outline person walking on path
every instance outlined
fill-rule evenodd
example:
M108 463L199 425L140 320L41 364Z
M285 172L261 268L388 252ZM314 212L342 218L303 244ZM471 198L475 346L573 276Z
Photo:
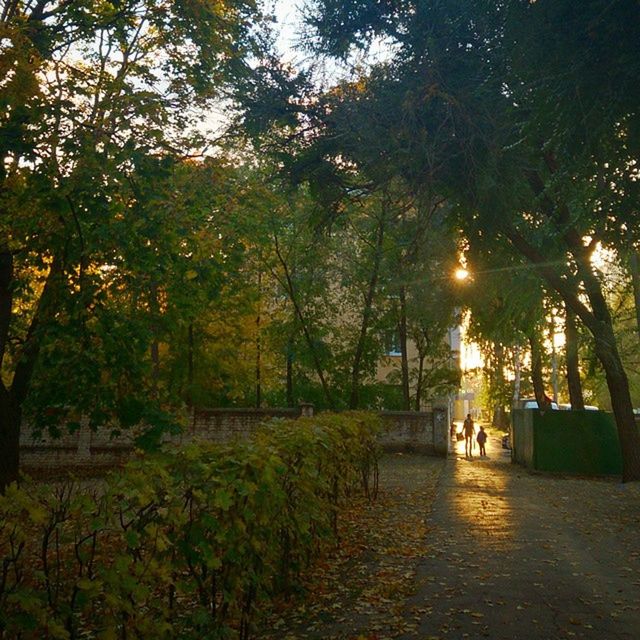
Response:
M472 457L473 438L475 434L475 428L473 419L471 418L471 414L468 413L463 425L463 429L465 438L465 457Z
M485 444L487 439L487 435L485 431L483 426L480 425L478 434L476 439L479 445L479 451L481 457L486 456L486 451Z

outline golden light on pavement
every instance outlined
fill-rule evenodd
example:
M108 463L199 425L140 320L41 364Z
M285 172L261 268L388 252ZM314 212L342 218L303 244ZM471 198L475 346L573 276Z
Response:
M476 443L472 459L464 459L464 441L455 442L456 457L455 480L458 490L452 492L450 505L462 527L469 531L469 535L480 540L485 547L494 544L508 545L517 541L514 526L513 510L515 506L509 493L509 471L511 463L501 459L502 455L498 439L490 434L487 444L488 458L479 458L478 447Z

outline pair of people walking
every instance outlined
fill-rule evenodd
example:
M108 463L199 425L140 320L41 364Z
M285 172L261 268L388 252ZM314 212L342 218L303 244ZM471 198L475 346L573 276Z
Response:
M474 422L469 413L466 418L463 425L463 431L465 439L465 457L472 457L473 442L473 438L476 433ZM481 457L486 456L486 448L485 448L487 436L483 426L479 426L479 431L476 437L476 441L478 442Z

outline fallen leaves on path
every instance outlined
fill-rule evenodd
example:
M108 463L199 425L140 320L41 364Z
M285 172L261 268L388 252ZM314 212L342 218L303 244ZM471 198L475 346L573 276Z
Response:
M279 603L263 623L257 638L284 640L313 639L385 640L414 631L423 617L430 612L427 608L416 609L410 617L402 607L414 588L417 561L430 553L426 520L445 461L439 459L405 455L391 455L382 460L380 471L380 494L377 502L370 504L364 500L354 502L343 519L340 544L333 554L317 565L311 575L306 576L304 586L307 595L304 599L286 603Z
M306 578L307 598L278 606L255 637L270 640L388 640L399 637L421 640L477 639L514 636L518 629L533 629L531 637L583 638L616 637L627 640L638 638L640 554L637 547L637 532L640 527L640 484L625 485L609 480L529 474L497 456L495 449L485 461L458 459L438 484L447 498L426 522L444 461L410 456L390 458L383 464L380 502L373 505L354 503L343 526L341 546Z

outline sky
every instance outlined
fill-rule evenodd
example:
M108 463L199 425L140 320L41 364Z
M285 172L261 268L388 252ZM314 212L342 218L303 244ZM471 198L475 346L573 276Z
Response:
M303 50L298 46L304 31L304 26L302 20L302 8L306 0L266 0L267 7L271 3L276 18L278 35L276 43L282 60L291 64L298 69L308 70L313 67L313 77L316 84L324 87L334 85L341 79L348 75L347 68L332 60L319 58Z
M302 27L300 20L300 12L301 0L274 0L274 14L277 20L278 25L279 35L277 42L279 51L287 59L292 62L300 58L301 53L294 51L295 45Z
M303 0L264 0L265 10L273 14L277 21L276 29L278 33L276 44L283 59L297 66L302 62L305 54L295 51L295 45L301 28L299 7ZM224 132L229 123L229 116L227 110L229 105L224 101L210 109L200 128L201 132L215 138Z
M336 61L326 60L320 60L303 51L296 50L296 46L303 31L301 16L305 0L265 0L265 5L273 7L273 12L277 20L279 31L277 42L278 48L284 60L293 64L298 67L305 67L314 66L316 79L321 85L329 86L334 84L339 80L351 76L352 69L346 64L341 64ZM374 63L388 61L396 50L390 41L382 39L375 39L368 50L359 52L357 62L359 68Z

